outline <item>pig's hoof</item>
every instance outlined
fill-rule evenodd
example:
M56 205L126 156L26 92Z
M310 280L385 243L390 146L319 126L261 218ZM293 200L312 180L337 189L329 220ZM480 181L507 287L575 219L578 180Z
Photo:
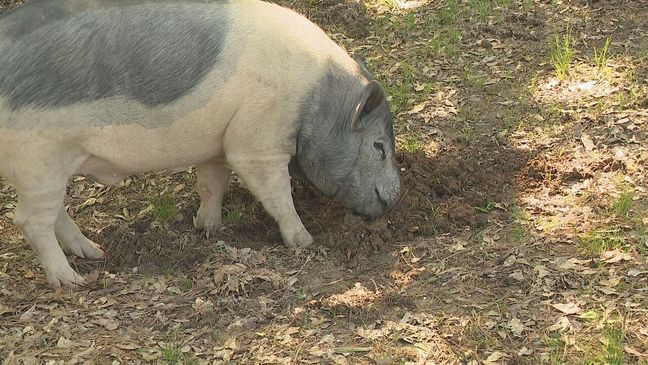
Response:
M67 287L72 288L76 288L82 286L86 283L84 278L73 270L66 262L66 267L61 267L51 272L48 272L48 281L54 288Z
M93 259L100 259L104 257L104 252L99 245L84 237L81 237L73 242L61 242L61 245L65 252L75 255L82 258Z
M305 247L310 245L313 243L313 239L309 232L305 229L303 229L288 237L284 237L284 240L287 247L294 248Z
M193 218L193 223L195 228L199 230L205 231L209 238L210 233L215 232L222 227L222 219L218 218L207 218L199 214Z

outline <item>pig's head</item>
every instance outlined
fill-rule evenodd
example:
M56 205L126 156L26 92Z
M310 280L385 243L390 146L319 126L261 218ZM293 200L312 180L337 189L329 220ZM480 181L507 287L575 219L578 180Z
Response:
M300 121L301 127L298 133L296 157L291 163L291 175L298 177L305 178L316 186L325 194L334 198L357 213L373 218L381 216L395 204L400 194L400 178L396 158L392 115L385 91L381 84L372 79L371 75L360 63L357 76L333 67L305 99L301 109Z

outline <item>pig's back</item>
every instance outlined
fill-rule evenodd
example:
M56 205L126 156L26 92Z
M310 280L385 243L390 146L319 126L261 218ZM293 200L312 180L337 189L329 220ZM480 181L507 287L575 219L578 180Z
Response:
M96 1L74 7L79 1L35 0L33 4L27 4L24 9L18 8L0 18L0 45L3 51L0 55L0 99L13 110L25 107L60 108L73 104L117 96L122 96L152 107L171 103L195 87L218 62L230 20L224 6L195 3L148 2L130 6L133 1Z

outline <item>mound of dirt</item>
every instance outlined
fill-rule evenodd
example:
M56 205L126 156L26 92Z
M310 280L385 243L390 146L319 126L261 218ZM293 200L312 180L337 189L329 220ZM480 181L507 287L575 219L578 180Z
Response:
M298 211L305 225L314 236L317 244L327 247L349 265L354 266L356 254L367 255L380 250L386 245L397 244L420 237L429 237L439 234L478 228L492 219L504 220L516 195L515 177L527 163L528 158L520 151L503 147L489 149L482 147L478 149L467 147L463 149L442 151L432 158L422 152L417 154L399 153L398 158L401 167L403 193L400 201L388 214L374 221L358 216L320 193L312 186L297 181L294 185L294 198ZM161 225L149 219L136 220L129 225L117 223L104 228L96 239L109 245L108 267L113 270L127 270L136 266L143 271L155 271L159 268L189 268L218 248L213 244L221 240L238 246L258 249L269 244L281 245L281 237L276 224L251 194L234 181L225 196L224 218L227 226L207 239L203 234L194 230L191 219L198 205L197 199L183 206L173 220Z

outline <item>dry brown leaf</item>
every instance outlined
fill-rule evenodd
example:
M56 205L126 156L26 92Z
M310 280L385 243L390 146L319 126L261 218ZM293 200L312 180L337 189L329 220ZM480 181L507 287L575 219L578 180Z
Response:
M114 346L121 349L126 350L131 350L138 349L142 346L140 346L134 343L125 343L121 344L115 344Z
M74 346L74 342L62 336L61 336L58 341L56 346L59 348L69 349L70 348Z
M524 325L519 318L515 317L509 321L509 327L514 335L517 336L521 336L524 331L525 327Z
M568 315L577 314L581 312L582 311L576 303L568 302L570 303L559 303L551 304L551 306Z
M602 254L602 256L603 260L607 263L614 263L622 261L628 261L632 260L632 256L628 253L615 249L616 250L607 251Z
M153 286L158 293L162 293L167 289L167 285L163 282L161 281L153 284Z
M291 335L299 332L300 328L301 327L288 327L284 332L284 334L289 335Z
M520 349L517 354L519 355L517 356L528 356L533 354L533 350L529 349L525 346Z
M503 264L504 267L508 267L514 265L517 259L515 255L511 255L507 257Z
M581 265L586 264L590 261L588 260L582 260L574 258L571 258L565 261L558 264L558 268L562 269L563 270L584 270L587 268Z
M520 271L516 271L512 273L508 276L518 281L522 281L524 280L524 276L522 272Z
M571 324L569 320L566 316L562 316L557 319L557 320L553 325L548 327L547 330L550 331L559 331L561 332L571 328Z
M155 360L161 357L161 355L162 355L160 351L156 349L152 349L154 350L149 350L141 353L142 358L146 361L150 361Z
M599 281L599 284L603 286L614 288L615 287L620 283L621 279L620 277L610 277L610 278L603 280Z
M30 321L33 317L36 311L36 306L34 305L32 305L29 309L20 315L19 320L22 321Z
M425 101L414 106L412 109L407 112L411 115L419 113L424 110L428 103L429 102Z
M584 133L583 132L580 139L584 146L587 151L592 151L595 147L595 145L591 138L588 134Z
M483 363L485 365L498 364L499 360L507 357L509 356L505 353L499 351L495 351L484 360Z
M6 313L12 313L16 311L15 308L7 306L1 303L0 304L0 316Z
M538 274L538 278L542 278L549 275L550 273L546 268L544 265L536 265L534 268L534 272L535 270Z
M616 289L610 287L602 286L603 287L598 287L598 290L607 295L615 295L619 293L615 290Z
M232 350L236 350L239 348L236 337L231 337L224 342L223 348Z
M111 331L117 329L120 325L118 321L106 318L103 318L92 321L97 324L98 324Z
M625 345L624 347L624 351L634 356L641 358L647 358L648 356L648 354L644 353L643 353L628 345Z

